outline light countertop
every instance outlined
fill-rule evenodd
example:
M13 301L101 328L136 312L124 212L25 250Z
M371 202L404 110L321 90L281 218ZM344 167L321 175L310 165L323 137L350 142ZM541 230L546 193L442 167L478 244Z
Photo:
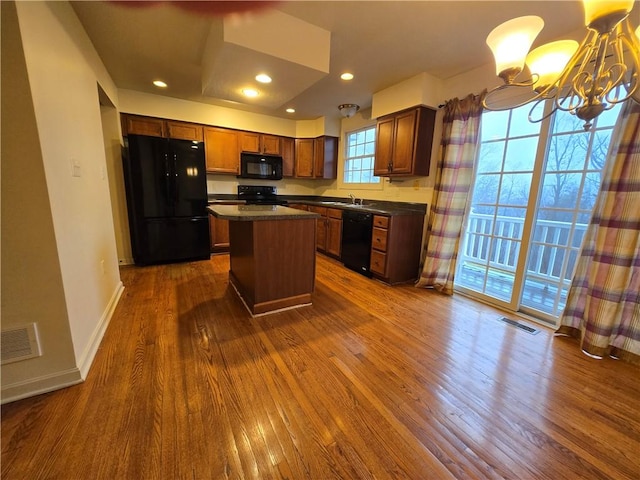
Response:
M235 221L283 220L317 218L320 218L319 214L278 205L236 205L210 204L208 207L209 212L218 218Z

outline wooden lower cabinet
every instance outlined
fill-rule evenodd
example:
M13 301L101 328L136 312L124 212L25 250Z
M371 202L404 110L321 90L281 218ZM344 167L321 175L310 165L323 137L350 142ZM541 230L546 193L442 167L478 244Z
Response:
M327 211L327 223L326 246L326 253L338 258L342 257L341 256L342 228L342 210L329 208Z
M308 211L316 213L322 216L316 219L317 228L316 229L316 240L317 250L325 252L326 248L327 228L327 207L322 207L312 205L308 207Z
M341 253L342 227L342 210L333 208L313 206L309 206L308 210L322 216L317 219L317 231L316 236L317 250L340 259Z
M410 282L418 278L420 265L421 251L424 222L424 215L400 215L390 216L374 215L370 267L371 273L377 278L391 284Z
M210 237L210 242L211 252L217 253L229 251L229 221L227 220L217 218L213 215L209 215Z

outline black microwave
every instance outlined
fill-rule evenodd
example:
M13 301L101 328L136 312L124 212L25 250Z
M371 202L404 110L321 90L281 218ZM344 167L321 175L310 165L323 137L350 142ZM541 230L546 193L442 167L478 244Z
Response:
M242 152L240 158L241 161L239 178L278 180L282 179L283 173L283 161L282 156L258 154L246 152Z

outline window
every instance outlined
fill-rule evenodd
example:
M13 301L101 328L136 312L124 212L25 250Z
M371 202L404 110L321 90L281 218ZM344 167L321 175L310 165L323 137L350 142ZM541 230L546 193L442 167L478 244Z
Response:
M380 178L373 175L374 162L375 158L375 142L376 126L361 129L353 132L347 133L346 138L345 167L344 170L344 183L357 184L363 184L380 183Z
M457 268L455 284L457 289L487 300L513 311L521 311L553 324L562 312L583 239L599 188L601 171L605 161L611 135L620 109L619 105L599 116L590 130L585 132L580 119L561 110L541 123L528 122L529 105L509 111L483 113L475 178ZM532 118L541 118L543 105L539 104Z

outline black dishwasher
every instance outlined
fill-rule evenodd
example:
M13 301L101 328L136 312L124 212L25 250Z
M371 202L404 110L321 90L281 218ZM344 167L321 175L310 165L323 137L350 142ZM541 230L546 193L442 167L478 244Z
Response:
M370 213L344 210L343 215L342 238L342 249L341 258L344 266L353 270L366 276L371 276L369 269L373 221L373 214Z

